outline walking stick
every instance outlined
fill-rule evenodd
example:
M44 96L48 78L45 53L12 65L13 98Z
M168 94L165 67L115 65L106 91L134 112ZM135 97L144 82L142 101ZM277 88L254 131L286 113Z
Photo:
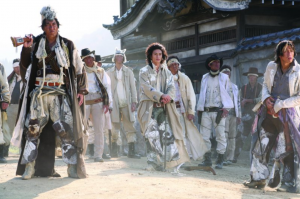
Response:
M109 130L109 145L110 155L112 152L112 133L110 128Z
M166 136L167 132L167 119L168 119L167 117L166 104L164 104L164 108L163 109L165 116L165 130L163 138L164 140L163 144L164 148L164 172L166 169L166 148L167 148L166 144L167 134Z

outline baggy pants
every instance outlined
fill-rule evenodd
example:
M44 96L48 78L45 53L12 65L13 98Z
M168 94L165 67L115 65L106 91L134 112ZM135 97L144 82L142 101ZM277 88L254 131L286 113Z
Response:
M268 167L269 158L272 150L276 143L277 142L275 158L280 159L281 155L286 153L286 147L283 129L283 125L279 118L273 118L271 115L267 114L266 117L262 123L262 129L260 132L260 139L258 139L253 150L253 157L250 170L251 178L256 181L268 179L270 174ZM284 157L282 161L284 165L283 171L282 178L281 182L287 184L293 184L294 180L294 153L290 153L288 156Z
M200 132L202 135L208 149L210 150L211 148L211 142L210 140L213 128L215 129L216 136L217 146L216 150L218 154L224 154L226 150L227 143L225 133L225 122L226 118L223 118L221 119L219 124L216 124L216 122L217 112L205 112L205 110L202 114L201 124L200 128Z
M24 150L22 159L20 164L26 164L34 161L37 157L37 151L39 143L39 137L50 118L54 122L53 126L54 132L56 132L62 141L62 156L64 162L68 164L77 164L77 156L76 147L74 143L73 128L73 117L68 100L62 95L50 94L44 96L40 98L34 97L32 99L31 106L31 110L28 114L26 120L25 125L28 129L26 139L27 139ZM33 115L31 119L31 114Z
M12 135L13 132L15 127L18 113L18 110L19 104L10 104L8 108L7 109L7 114L8 118L7 122L9 127L10 134Z
M225 155L225 159L228 160L233 160L234 158L236 136L237 134L237 128L236 117L231 115L228 115L225 122L225 133L227 141L227 146Z
M126 134L127 142L129 143L136 142L136 130L134 126L134 122L131 122L130 119L129 111L131 111L127 105L126 107L120 108L119 111L121 122L116 122L112 122L112 142L117 142L118 145L121 145L120 141L121 139L120 137L121 123L122 122L124 130L125 130Z
M99 103L98 103L90 105L86 105L86 119L90 117L91 114L91 117L94 130L94 158L102 158L104 147L104 121L105 119L103 107L103 103L101 102ZM87 95L86 100L90 100L97 99L101 97L100 94L96 93L91 93Z

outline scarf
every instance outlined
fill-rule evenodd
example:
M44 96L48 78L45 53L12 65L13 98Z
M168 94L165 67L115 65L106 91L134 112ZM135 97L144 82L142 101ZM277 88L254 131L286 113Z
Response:
M217 76L220 72L219 70L215 71L210 70L210 73L209 74L213 77Z
M85 63L84 65L86 72L91 73L93 72L97 74L97 72L99 69L99 68L96 63L95 61L93 67L88 67Z

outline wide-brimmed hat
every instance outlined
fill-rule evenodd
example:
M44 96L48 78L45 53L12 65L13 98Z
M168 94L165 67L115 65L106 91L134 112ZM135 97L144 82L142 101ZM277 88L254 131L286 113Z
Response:
M223 63L223 59L218 57L216 54L214 54L212 55L206 59L205 65L208 70L210 70L209 64L214 61L219 60L220 62L220 67L222 67Z
M244 76L253 75L260 77L264 75L263 74L258 72L258 69L254 67L250 67L248 71L248 72L243 73Z
M93 55L91 56L95 58L94 54L95 56L95 51L91 51L89 48L85 48L81 50L81 58L82 60L87 57Z
M102 62L106 60L102 60L101 55L95 55L95 61L98 62Z

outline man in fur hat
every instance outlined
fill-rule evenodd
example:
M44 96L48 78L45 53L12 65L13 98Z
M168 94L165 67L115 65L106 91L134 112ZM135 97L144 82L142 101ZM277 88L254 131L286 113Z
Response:
M203 76L201 83L200 93L198 102L197 107L198 112L199 111L200 131L207 146L209 150L211 149L211 144L210 139L212 131L212 127L215 128L217 144L216 150L218 155L215 168L222 169L224 158L224 154L226 150L227 142L225 134L225 122L228 115L230 109L234 107L233 102L227 91L230 81L227 74L220 73L220 67L223 63L223 60L216 55L213 55L206 59L205 65L209 72ZM212 166L211 155L211 150L205 154L204 160L199 166Z
M5 111L7 110L11 97L9 90L9 86L7 80L6 74L5 71L4 67L0 62L0 89L1 87L0 94L0 99L1 109L1 113L5 113L4 114L0 114L0 163L7 163L6 158L5 160L6 148L8 150L7 146L9 146L10 140L10 135L8 135L6 134L10 132L4 132L3 127L3 120L6 119L2 116L6 116Z
M208 150L202 137L198 130L193 121L195 113L196 98L194 90L191 81L188 76L179 71L181 65L177 56L170 56L167 60L167 64L168 68L171 72L173 74L173 78L175 86L175 99L174 99L176 106L177 111L180 117L180 122L182 126L183 130L184 142L190 157L195 160L202 159L204 155Z
M86 109L86 119L91 118L93 124L94 130L94 139L93 150L90 146L89 149L90 151L94 151L94 162L103 162L103 157L102 157L104 149L104 137L105 115L109 109L109 100L108 87L110 87L109 81L107 80L108 76L103 68L99 67L95 59L94 51L91 51L87 48L81 50L81 56L85 64L85 70L87 75L89 94L85 97Z
M88 93L86 86L86 75L84 71L82 61L75 46L72 41L62 37L58 34L60 24L53 9L48 6L42 9L40 13L42 17L41 26L44 33L34 38L30 37L30 41L24 43L21 54L20 69L20 73L23 81L26 82L26 89L20 101L21 108L19 114L19 119L15 128L14 134L24 134L22 142L22 150L17 169L17 175L22 175L22 179L26 180L36 176L60 176L54 172L55 152L55 136L57 135L61 138L62 146L62 156L63 160L68 166L67 172L69 177L76 178L86 178L87 176L85 169L83 154L85 144L84 140L86 132L86 125L84 119L84 95ZM29 67L28 75L25 79L26 72Z
M121 122L122 122L125 131L129 149L128 154L128 158L140 158L140 155L135 153L135 143L137 139L136 136L136 130L134 126L136 106L137 104L137 94L134 75L132 70L124 65L123 63L126 62L126 58L125 53L126 49L122 50L117 49L112 60L116 65L107 72L111 80L111 84L113 100L113 108L111 113L112 129L112 146L111 157L117 157L118 155L119 147L116 141L120 140L120 136Z
M260 101L261 97L262 85L257 81L258 77L262 77L262 73L259 73L257 68L253 67L251 67L248 71L248 72L243 73L243 75L248 77L249 83L245 85L242 86L240 90L241 103L243 127L243 132L238 132L238 134L236 140L236 146L234 158L233 162L236 162L245 141L245 140L249 135L250 134L255 116L256 113L252 111L252 110L256 104Z
M241 120L241 110L239 92L237 85L230 81L228 87L228 92L234 104L234 108L230 110L225 123L225 130L227 141L227 147L225 155L225 160L224 165L226 166L231 164L233 160L234 156L236 140L235 140L237 132L237 124L240 124ZM227 65L223 65L220 70L223 73L228 75L228 76L230 80L231 74L231 67Z

